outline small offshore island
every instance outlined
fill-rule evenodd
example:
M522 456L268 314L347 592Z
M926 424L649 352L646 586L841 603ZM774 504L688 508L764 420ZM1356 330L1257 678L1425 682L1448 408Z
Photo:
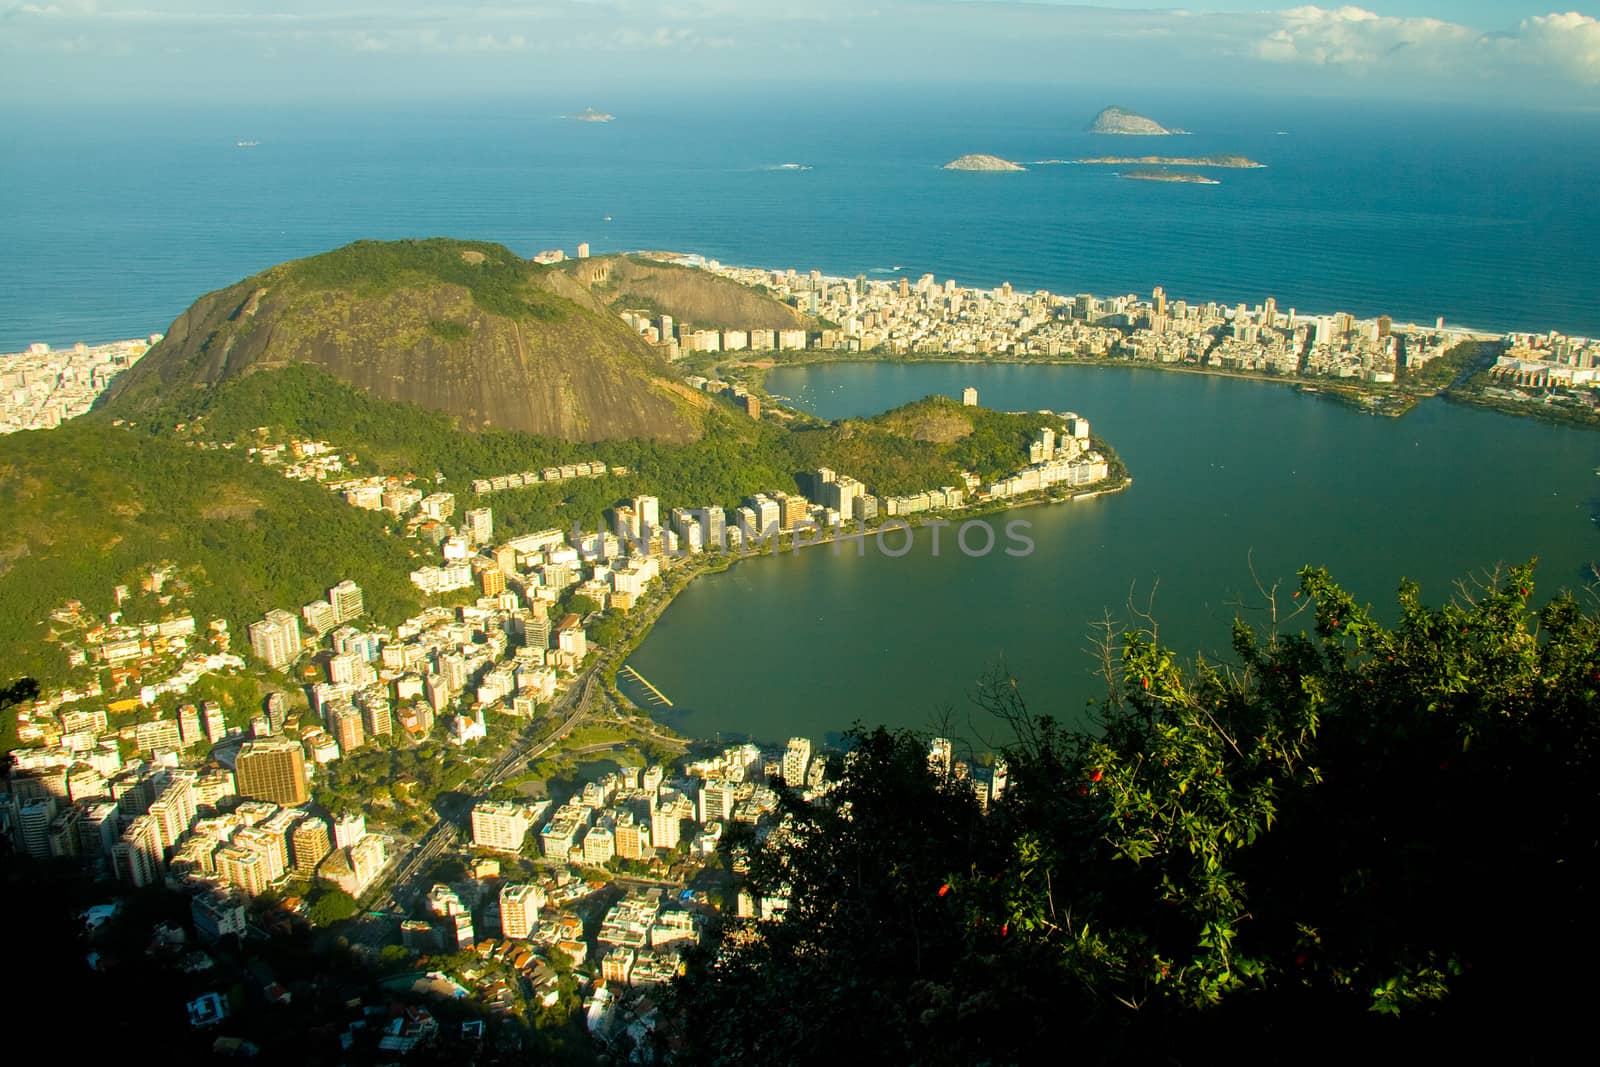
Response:
M588 107L579 112L562 117L569 120L592 123L605 123L613 121L617 116Z
M943 169L961 171L988 172L1023 172L1026 168L1014 162L996 156L984 154L966 154L944 165Z
M1102 110L1090 124L1089 132L1099 134L1150 136L1183 135L1189 131L1176 128L1167 128L1152 119L1120 107L1112 106Z
M1082 165L1131 165L1136 164L1162 166L1209 167L1232 169L1264 169L1267 165L1243 156L1231 154L1214 154L1200 157L1175 157L1153 156L1131 157L1110 156L1079 159L1072 162Z
M1221 181L1198 174L1184 173L1154 168L1140 168L1119 173L1119 177L1131 180L1211 185L1220 185Z

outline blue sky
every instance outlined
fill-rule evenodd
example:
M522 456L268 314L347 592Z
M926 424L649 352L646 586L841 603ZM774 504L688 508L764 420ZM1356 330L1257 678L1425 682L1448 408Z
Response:
M1559 0L1370 0L1364 5L1205 0L1167 6L1112 0L1097 4L990 0L0 0L0 94L23 106L70 102L92 105L147 101L290 101L408 99L445 94L528 92L539 87L590 85L613 89L790 86L850 83L1059 84L1118 90L1175 89L1469 101L1600 110L1600 20Z

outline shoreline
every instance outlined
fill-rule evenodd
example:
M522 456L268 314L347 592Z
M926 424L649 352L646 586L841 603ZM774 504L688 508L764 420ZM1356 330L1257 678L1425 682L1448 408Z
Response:
M794 534L788 534L788 543L779 542L774 551L707 553L687 559L700 564L675 591L667 592L664 585L662 602L652 606L653 615L636 635L630 636L631 647L614 664L615 669L605 673L602 680L609 695L628 713L648 717L659 726L686 742L707 740L684 734L656 717L650 708L643 708L621 691L616 676L649 637L675 599L701 578L730 571L739 564L754 560L776 558L858 537L875 537L884 524L848 532L837 529L818 540L796 544ZM943 521L950 525L957 525L954 515L968 521L1005 512L1047 505L1065 504L1122 493L1135 483L1118 456L1119 468L1124 472L1120 483L1109 485L1098 483L1093 487L1057 497L1044 490L998 503L992 501L958 512L949 511L917 513L926 517L902 519L906 529L921 529L931 521Z
M1509 334L1542 332L1515 326L1492 328L1459 323L1445 325L1442 332L1455 336L1459 340L1502 340ZM821 271L824 280L835 283L846 283L861 274L895 275L902 274L909 276L922 268L900 265L892 269L874 266L843 274ZM712 258L700 253L692 253L636 250L604 253L618 255L667 255L674 260L706 269L706 265ZM1438 317L1436 313L1407 320L1391 309L1356 314L1357 321L1368 321L1387 314L1400 326L1420 327ZM769 272L774 269L763 265L717 260L723 270ZM1600 325L1591 334L1569 328L1556 331L1575 339L1600 339ZM1004 279L988 285L964 283L962 289L992 289L1004 283ZM1063 294L1075 286L1062 285L1057 288L1042 286L1035 287L1057 295ZM1073 160L1040 160L1033 164L1085 165ZM1317 317L1337 313L1337 308L1334 312L1302 311L1304 316ZM1096 288L1092 285L1075 287L1080 291L1091 292ZM1123 291L1103 290L1108 296L1122 295ZM1259 168L1221 168L1226 169L1269 169L1264 165ZM1284 304L1288 307L1293 302L1285 297ZM1147 289L1154 283L1148 280L1143 287ZM1556 329L1545 325L1544 330Z
M1456 383L1436 388L1412 390L1398 384L1385 388L1373 388L1369 383L1353 382L1349 379L1293 377L1197 366L1190 364L1108 358L990 356L933 353L880 356L857 353L819 353L812 357L809 349L803 358L756 362L736 361L727 365L751 371L752 383L770 397L765 388L766 374L773 369L830 364L930 364L1034 366L1080 366L1182 374L1286 386L1314 396L1322 396L1367 414L1401 418L1424 400L1441 398L1492 409L1514 417L1537 417L1574 426L1596 428L1594 423L1573 419L1552 418L1549 413L1517 410L1455 392Z

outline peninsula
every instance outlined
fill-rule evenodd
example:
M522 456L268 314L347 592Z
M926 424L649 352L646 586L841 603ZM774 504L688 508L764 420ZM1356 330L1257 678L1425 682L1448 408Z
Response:
M984 154L966 154L944 165L947 170L992 172L1025 171L1024 167L1016 163L996 156Z
M1141 168L1120 173L1119 177L1134 180L1176 183L1216 185L1221 184L1218 180L1198 174L1183 173L1152 168Z
M1185 130L1165 127L1154 120L1122 108L1113 106L1105 108L1093 119L1088 132L1102 134L1155 136L1187 134Z
M599 111L590 107L574 114L562 116L570 120L593 123L605 123L615 120L615 115Z
M1231 169L1264 169L1266 165L1243 156L1228 154L1215 154L1206 156L1192 157L1145 156L1135 157L1109 156L1079 159L1072 162L1085 165L1143 165L1222 168Z

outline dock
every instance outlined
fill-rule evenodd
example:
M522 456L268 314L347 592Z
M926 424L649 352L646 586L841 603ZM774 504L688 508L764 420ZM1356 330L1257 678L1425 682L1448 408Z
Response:
M630 665L626 664L620 670L630 676L645 688L653 697L658 704L668 707L673 707L672 701L665 696L657 687Z

